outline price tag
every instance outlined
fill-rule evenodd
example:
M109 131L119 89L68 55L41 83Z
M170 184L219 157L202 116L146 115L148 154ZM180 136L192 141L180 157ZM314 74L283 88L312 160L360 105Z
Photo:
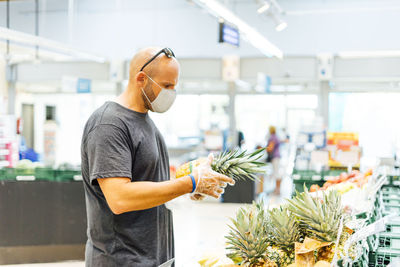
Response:
M82 175L74 175L73 178L74 181L82 181L83 180Z
M35 180L35 176L16 176L16 180L19 181L33 181Z

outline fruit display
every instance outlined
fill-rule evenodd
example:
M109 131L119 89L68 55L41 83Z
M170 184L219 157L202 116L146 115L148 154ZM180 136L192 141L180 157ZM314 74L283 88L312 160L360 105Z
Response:
M247 153L246 151L235 150L231 151L223 152L216 156L212 161L211 168L215 171L237 180L244 179L248 179L253 180L257 179L256 174L260 173L264 173L263 167L267 164L259 161L263 154L266 148L261 148L251 153ZM193 161L188 162L177 168L176 173L176 179L191 174L194 168L207 161L207 158L200 158Z
M344 251L344 245L354 231L344 226L349 222L351 217L346 212L341 203L341 195L335 190L323 191L318 196L310 192L305 188L304 192L300 193L277 208L265 210L263 203L254 203L249 207L240 209L230 225L230 233L226 236L227 242L228 257L236 264L243 266L326 266L327 263L331 263L335 254L338 260L346 256L356 259L356 255L354 245L348 251Z
M310 187L310 192L315 192L321 190L325 190L329 188L338 190L341 194L345 193L356 187L361 188L368 183L369 177L373 174L372 170L369 170L364 173L360 173L357 169L349 173L342 172L339 176L335 176L327 177L323 187L319 187L316 183Z

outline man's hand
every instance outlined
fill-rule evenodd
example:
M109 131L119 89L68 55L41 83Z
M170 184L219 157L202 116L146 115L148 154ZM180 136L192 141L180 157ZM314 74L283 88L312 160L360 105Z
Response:
M196 182L196 188L195 192L191 196L191 200L202 200L205 195L211 196L215 198L219 198L221 194L224 194L224 189L228 182L231 186L235 184L234 180L224 175L220 174L216 172L211 169L211 164L213 160L213 154L209 154L207 162L198 166L193 170L193 174L195 178Z

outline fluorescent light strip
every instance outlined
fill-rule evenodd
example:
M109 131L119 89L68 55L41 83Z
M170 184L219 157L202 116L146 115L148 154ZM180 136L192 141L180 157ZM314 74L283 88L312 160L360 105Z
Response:
M390 57L400 57L400 50L383 50L381 51L346 51L340 52L339 51L338 56L342 58L371 58Z
M224 6L215 0L194 0L194 2L202 7L207 10L216 17L221 18L235 25L244 36L247 41L259 50L268 57L275 56L279 58L283 58L283 54L281 50L270 42L264 37L260 33L237 16Z
M256 11L260 14L265 12L270 8L271 4L267 2L261 6L261 7Z
M77 50L69 47L61 43L44 38L25 33L18 31L13 30L2 27L0 27L0 39L3 39L20 43L25 45L38 46L42 48L55 51L59 53L69 55L81 59L89 60L102 63L105 62L105 58L97 56L83 52Z

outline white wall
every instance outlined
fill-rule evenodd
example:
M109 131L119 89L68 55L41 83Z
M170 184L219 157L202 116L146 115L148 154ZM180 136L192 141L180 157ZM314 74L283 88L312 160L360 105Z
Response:
M106 101L115 97L111 95L85 94L44 94L40 95L24 94L19 94L17 98L17 117L21 115L21 110L22 104L34 104L34 112L35 120L34 125L35 129L34 133L35 137L35 151L39 153L43 153L45 113L45 109L46 105L56 106L56 120L58 125L58 129L56 137L56 165L67 162L73 164L80 164L80 144L85 123L93 111L100 106Z

